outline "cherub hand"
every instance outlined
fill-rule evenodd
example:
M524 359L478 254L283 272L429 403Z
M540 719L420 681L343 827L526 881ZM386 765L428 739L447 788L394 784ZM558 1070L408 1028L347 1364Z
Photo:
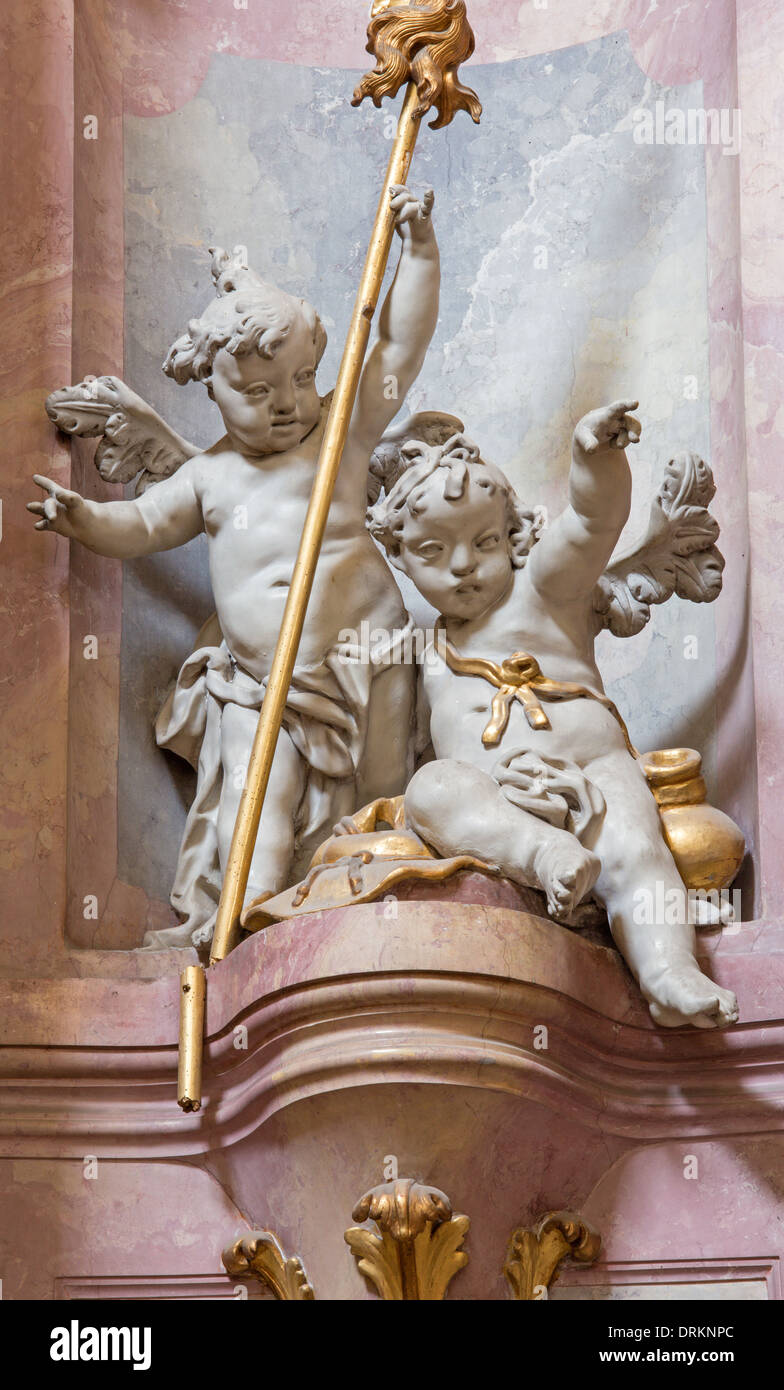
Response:
M33 481L40 487L50 493L44 502L36 501L27 504L27 510L43 518L35 523L36 530L50 530L68 538L80 538L81 528L79 524L83 518L86 510L85 499L78 493L65 488L41 475L34 475Z
M599 408L586 414L579 422L575 430L575 440L585 453L590 454L602 448L610 447L624 449L630 444L638 443L641 435L641 424L630 412L637 409L639 401L617 401L610 405Z
M432 231L430 215L434 201L434 191L429 187L425 192L420 202L404 185L390 185L390 204L395 216L395 226L403 241L410 239L415 240L431 236Z

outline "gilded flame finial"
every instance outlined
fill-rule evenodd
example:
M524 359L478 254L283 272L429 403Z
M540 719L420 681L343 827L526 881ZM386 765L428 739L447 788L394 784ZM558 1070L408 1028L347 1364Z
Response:
M457 110L466 110L478 124L482 108L474 91L460 82L457 69L474 51L475 39L467 19L465 0L411 0L407 3L395 3L391 0L374 0L368 30L367 50L376 58L375 70L366 74L355 90L351 105L358 105L368 95L377 107L384 96L394 96L403 84L411 80L416 84L419 102L414 115L421 118L432 107L437 108L437 118L429 123L433 129L450 124Z

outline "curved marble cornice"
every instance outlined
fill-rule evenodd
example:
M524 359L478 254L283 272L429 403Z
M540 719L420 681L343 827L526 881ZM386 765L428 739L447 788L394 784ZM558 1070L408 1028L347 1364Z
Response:
M71 1045L60 1042L49 1014L49 1045L32 1045L20 1036L17 1045L0 1049L0 1152L7 1155L79 1155L95 1150L107 1157L185 1157L234 1144L284 1107L325 1092L374 1085L428 1084L502 1092L530 1099L591 1129L639 1140L775 1132L784 1127L784 1022L744 1024L728 1033L655 1031L616 953L526 913L447 902L400 902L396 918L387 921L381 905L360 906L278 925L249 940L209 973L203 1111L185 1116L176 1109L176 981L170 978L145 986L151 1026L118 1027L125 995L118 984L76 990L81 1027L61 1023ZM91 993L93 1005L114 1003L112 1017L84 1018ZM39 1038L47 1033L38 1010Z

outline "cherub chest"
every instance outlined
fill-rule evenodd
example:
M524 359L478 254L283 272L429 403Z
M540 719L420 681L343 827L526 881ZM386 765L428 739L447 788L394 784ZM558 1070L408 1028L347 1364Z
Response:
M210 488L203 497L202 506L205 528L208 535L227 534L239 542L245 536L262 532L291 534L292 528L297 528L297 539L303 522L312 478L308 476L303 478L255 473L249 469L243 476L227 479L219 486Z

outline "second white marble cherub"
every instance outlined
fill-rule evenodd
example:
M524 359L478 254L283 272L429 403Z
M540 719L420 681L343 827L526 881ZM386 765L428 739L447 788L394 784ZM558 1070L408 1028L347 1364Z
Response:
M657 1024L722 1027L738 1018L735 996L712 982L698 966L686 891L662 832L658 809L620 713L605 695L593 648L598 629L593 596L629 515L632 482L624 448L641 437L635 402L622 401L587 414L574 431L568 507L542 534L539 515L525 510L501 470L481 459L478 449L459 435L441 448L409 445L410 467L371 512L371 531L441 616L432 648L422 666L435 759L418 769L406 792L406 819L443 857L471 852L515 881L544 890L552 916L567 918L590 891L605 906L615 942L638 981ZM683 907L652 923L639 912L640 899L663 900Z

